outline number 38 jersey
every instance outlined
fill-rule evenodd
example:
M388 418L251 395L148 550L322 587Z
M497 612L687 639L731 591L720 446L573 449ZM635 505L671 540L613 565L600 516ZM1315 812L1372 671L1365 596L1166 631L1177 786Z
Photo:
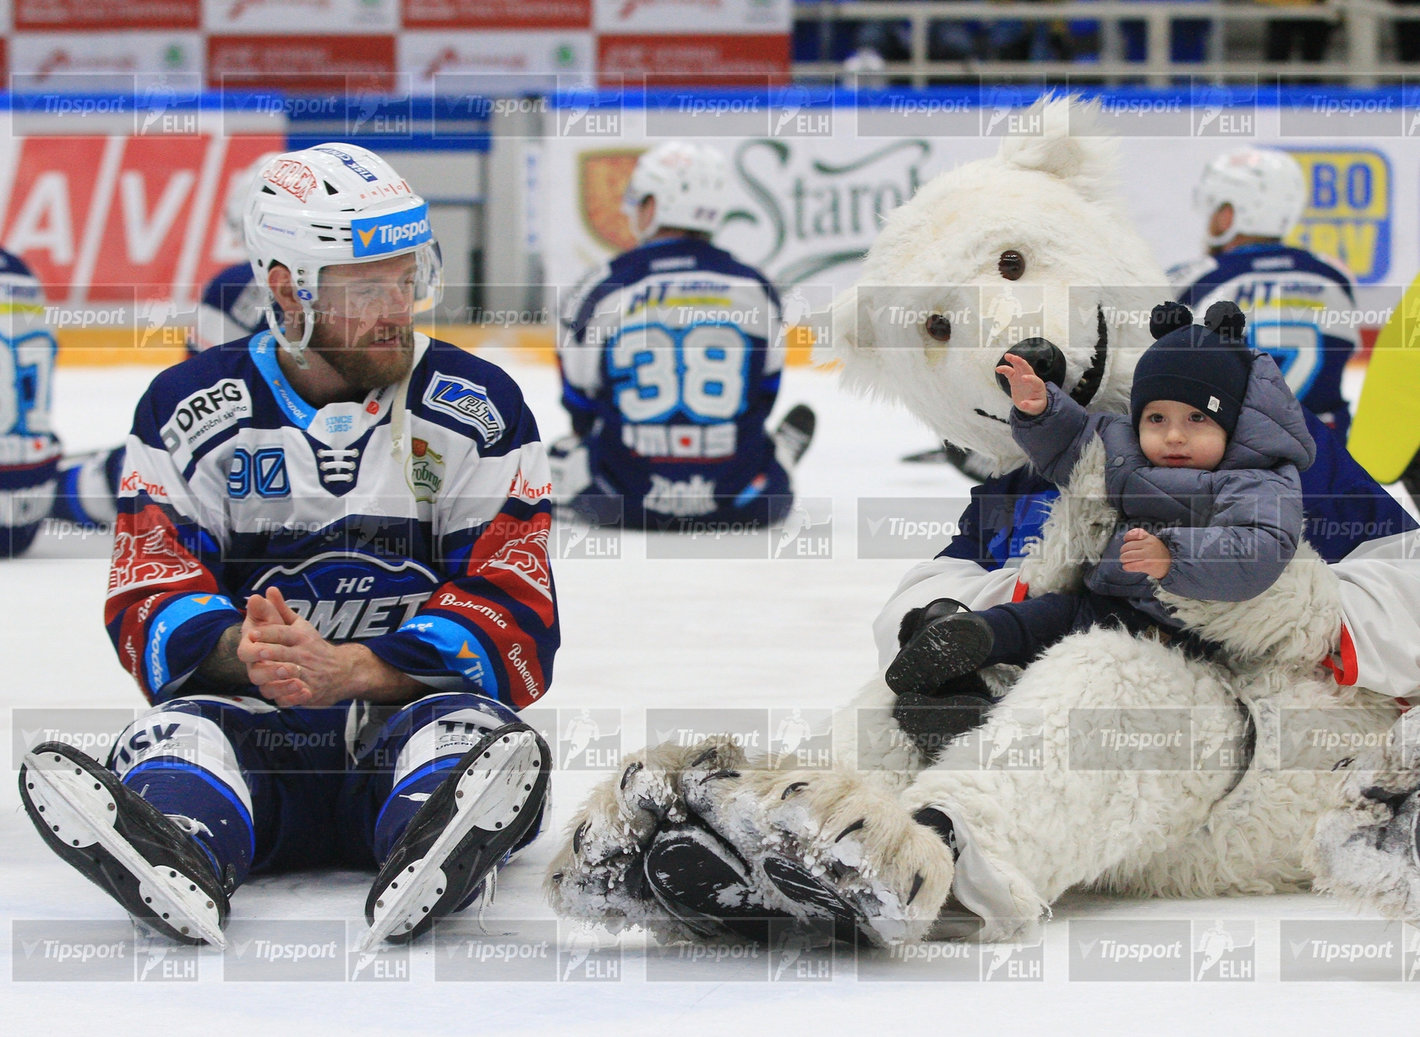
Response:
M1261 243L1238 248L1173 268L1168 274L1180 300L1201 318L1209 305L1219 300L1235 301L1246 315L1250 347L1271 353L1297 398L1345 441L1350 421L1350 408L1340 392L1343 372L1358 343L1359 331L1352 280L1344 269L1305 250L1274 243Z
M679 237L649 242L619 256L585 278L563 309L559 353L563 379L563 402L586 446L595 494L622 496L628 524L654 526L665 520L709 516L722 520L774 520L776 508L765 509L766 498L788 494L788 477L777 461L764 425L777 397L784 356L780 303L776 291L761 273L701 238Z

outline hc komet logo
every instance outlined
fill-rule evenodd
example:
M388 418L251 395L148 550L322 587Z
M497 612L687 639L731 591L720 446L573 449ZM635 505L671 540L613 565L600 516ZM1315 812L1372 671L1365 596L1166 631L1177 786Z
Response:
M413 209L397 214L360 218L351 220L353 254L354 258L366 258L382 255L428 242L433 238L428 215L428 204L424 203Z

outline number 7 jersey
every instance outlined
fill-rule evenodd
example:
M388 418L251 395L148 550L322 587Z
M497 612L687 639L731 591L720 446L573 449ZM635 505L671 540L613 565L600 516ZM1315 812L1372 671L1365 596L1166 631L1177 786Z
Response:
M761 273L701 238L679 237L649 242L619 256L584 279L563 308L559 352L563 383L563 404L587 447L594 494L623 497L626 523L654 527L689 518L755 522L774 521L789 504L788 476L778 461L764 424L775 402L785 359L779 295Z

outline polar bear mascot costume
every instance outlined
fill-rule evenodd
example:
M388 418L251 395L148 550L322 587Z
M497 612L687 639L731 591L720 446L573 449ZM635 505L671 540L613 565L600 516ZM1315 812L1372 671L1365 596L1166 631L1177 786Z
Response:
M1168 599L1188 628L1225 650L1201 660L1155 638L1102 627L1066 637L1023 670L987 671L987 683L1002 695L980 725L965 731L912 721L880 675L836 716L834 768L788 772L746 757L728 737L645 749L581 807L549 872L548 894L558 912L611 926L641 925L662 939L765 938L776 920L886 945L928 939L1012 940L1049 915L1051 903L1071 888L1173 898L1309 889L1319 872L1338 892L1366 895L1398 914L1420 910L1414 831L1420 802L1420 729L1407 741L1397 698L1415 685L1419 591L1405 561L1415 524L1334 444L1313 466L1323 481L1307 489L1308 540L1269 591L1245 603ZM1149 310L1167 296L1162 274L1113 193L1114 142L1093 127L1094 110L1069 100L1038 103L1041 134L1005 139L998 155L941 174L890 216L866 259L861 283L835 304L834 348L850 384L904 403L946 440L975 452L998 474L977 490L947 551L910 571L876 625L882 668L895 656L899 623L908 610L947 596L979 609L1023 594L1078 587L1082 564L1097 558L1118 518L1104 495L1104 449L1086 450L1055 504L1042 510L1007 423L1010 406L993 369L1009 347L1089 409L1127 412L1132 368L1149 339ZM1363 689L1356 670L1392 681L1386 695Z

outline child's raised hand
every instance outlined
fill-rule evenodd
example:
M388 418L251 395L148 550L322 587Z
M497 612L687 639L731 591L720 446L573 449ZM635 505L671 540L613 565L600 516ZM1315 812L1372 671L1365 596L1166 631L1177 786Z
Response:
M1041 414L1045 410L1048 399L1044 381L1038 376L1028 362L1017 355L1008 352L1002 358L1004 362L995 369L996 373L1006 378L1009 383L1013 405L1024 414L1035 416Z

